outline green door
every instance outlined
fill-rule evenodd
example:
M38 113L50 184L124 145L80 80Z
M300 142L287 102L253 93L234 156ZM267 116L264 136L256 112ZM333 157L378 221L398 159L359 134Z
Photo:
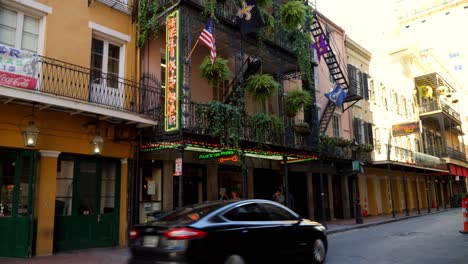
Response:
M36 157L35 152L29 151L0 150L0 233L0 256L5 257L30 257L31 255L33 220L33 201L35 186Z
M54 232L54 251L59 251L88 248L112 246L117 245L118 241L119 202L120 170L118 160L93 158L73 157L64 157L59 160L59 170L57 176L57 187L56 212Z

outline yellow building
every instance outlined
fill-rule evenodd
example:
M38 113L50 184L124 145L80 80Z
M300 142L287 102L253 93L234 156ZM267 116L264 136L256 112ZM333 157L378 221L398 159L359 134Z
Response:
M133 159L137 144L136 127L157 124L145 105L138 82L133 80L138 76L135 26L132 22L132 1L115 1L118 5L108 6L109 1L78 1L41 0L5 1L0 2L0 119L0 188L0 256L28 257L34 254L45 255L64 250L126 244L128 168Z

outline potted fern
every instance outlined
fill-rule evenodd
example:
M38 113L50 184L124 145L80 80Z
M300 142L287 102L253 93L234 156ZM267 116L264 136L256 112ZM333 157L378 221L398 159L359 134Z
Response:
M298 112L306 106L310 105L312 102L312 98L309 92L304 90L291 90L293 91L288 91L285 96L284 101L285 112L287 116L292 117L296 116Z
M282 25L285 30L290 30L295 29L300 26L304 25L305 21L307 8L302 1L289 1L281 5L280 10L280 20Z
M263 109L265 109L265 101L269 98L275 93L276 93L280 86L280 84L274 80L272 76L268 74L254 74L247 79L245 84L245 88L248 93L252 96L253 100L257 101L262 103Z
M210 85L217 86L221 84L229 78L230 72L228 65L228 60L224 59L218 56L213 64L210 57L211 56L206 56L200 66L201 74L203 78L207 80Z

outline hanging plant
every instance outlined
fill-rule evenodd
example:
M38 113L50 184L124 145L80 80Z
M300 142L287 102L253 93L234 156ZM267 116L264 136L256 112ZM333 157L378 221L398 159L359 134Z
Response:
M203 2L204 6L204 10L202 14L205 16L210 16L214 14L215 10L216 0L204 0Z
M217 86L221 84L229 78L230 72L228 65L228 60L224 59L219 56L218 55L214 63L211 62L210 56L206 56L200 66L201 74L203 78L207 80L210 85Z
M264 25L262 29L264 34L267 35L273 34L274 32L275 21L273 16L266 11L265 9L261 8L259 8L259 11L264 22Z
M271 0L257 0L256 2L258 7L264 8L268 8L272 6L273 1Z
M255 74L251 76L246 80L245 87L246 91L250 94L255 101L262 102L271 97L278 90L280 86L278 82L276 82L272 76L268 74Z
M309 123L305 122L301 122L293 127L294 131L299 134L302 135L309 135L311 132Z
M374 148L373 145L369 144L360 144L358 148L358 152L361 152L368 153L372 151L373 151Z
M433 94L433 90L431 86L427 85L422 85L418 87L418 91L421 97L424 98L428 99L432 99Z
M157 36L159 29L159 25L155 18L156 14L158 13L161 6L159 1L144 0L140 2L138 19L137 26L138 33L137 44L140 48L143 47L147 40L151 39Z
M199 118L199 123L205 126L203 130L208 132L206 133L211 136L219 139L221 145L237 147L239 143L241 127L244 122L244 116L243 112L240 108L230 104L225 104L218 101L210 101L205 104L200 104L196 105L196 113Z
M280 20L282 25L285 30L292 30L297 28L300 26L304 25L306 16L306 12L307 8L302 1L289 1L281 5L280 10Z
M292 91L287 91L287 92L284 98L284 102L285 112L287 116L292 117L296 116L298 112L306 106L310 105L312 102L312 98L309 91L301 90L290 90Z

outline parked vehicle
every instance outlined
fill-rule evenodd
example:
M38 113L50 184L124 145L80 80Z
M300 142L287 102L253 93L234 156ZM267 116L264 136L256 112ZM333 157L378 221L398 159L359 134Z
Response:
M164 263L227 263L231 264L252 263L324 263L327 251L327 239L325 227L319 223L306 219L301 218L297 213L278 203L267 200L249 199L251 200L232 200L207 202L180 208L162 215L158 220L135 226L130 230L130 237L129 246L131 253L129 264Z

